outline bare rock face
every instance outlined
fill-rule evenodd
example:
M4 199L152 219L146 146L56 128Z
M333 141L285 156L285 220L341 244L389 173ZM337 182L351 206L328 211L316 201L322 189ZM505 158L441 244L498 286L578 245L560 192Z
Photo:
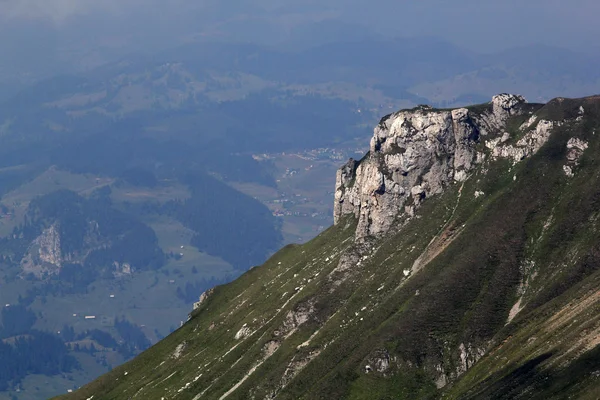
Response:
M520 106L526 103L525 98L519 95L505 94L500 94L493 97L491 103L491 112L485 112L480 115L477 121L478 124L483 136L489 135L505 128L505 125L509 118L522 114L522 109Z
M33 274L36 278L40 279L45 275L55 275L59 273L62 267L63 260L62 256L60 236L58 226L54 224L42 232L40 236L33 241L21 262L21 267L24 274Z
M388 351L384 349L377 349L371 354L364 369L366 374L374 372L384 373L389 370L392 359Z
M199 308L212 294L214 292L214 288L212 288L202 293L199 298L199 301L194 303L193 306L193 310L195 310Z
M569 177L574 176L574 169L579 165L579 161L585 151L589 147L587 142L577 138L570 138L567 144L567 163L563 167L565 174Z
M134 271L133 267L128 263L120 263L116 261L112 263L114 268L113 275L115 278L119 278L132 275Z
M252 332L249 327L244 324L237 333L236 333L234 338L237 340L243 339L249 336L251 333Z
M537 124L533 129L533 124L528 122L522 126L521 130L528 130L522 138L514 145L502 145L504 137L490 140L486 142L486 147L492 151L491 156L497 158L507 158L511 159L516 163L533 154L539 150L546 142L550 136L552 129L560 123L544 120L536 120Z
M452 183L465 181L474 168L485 159L486 153L475 150L482 136L495 137L494 146L508 140L504 125L512 117L524 113L525 98L517 95L501 94L493 98L491 102L480 109L435 110L427 106L420 106L411 110L403 110L383 118L375 130L371 140L369 153L360 161L351 160L338 171L337 176L334 209L334 219L337 224L343 216L351 214L358 218L357 238L379 235L388 231L398 215L405 212L411 216L424 198L441 193ZM521 146L525 151L523 157L536 151L547 138L548 129L542 129L538 123L540 131L527 137ZM498 156L504 156L500 150Z
M83 244L82 248L68 252L64 251L60 243L64 242L61 236L60 222L55 222L47 228L42 231L40 235L31 242L20 263L23 276L32 274L36 278L42 280L60 273L64 265L83 265L87 256L95 250L109 247L110 243L102 239L97 221L90 221L88 225L83 237ZM118 278L132 275L135 272L132 264L115 261L112 264L114 277Z
M297 306L293 311L289 311L286 315L285 319L282 325L275 331L274 336L280 336L286 338L290 336L302 325L309 321L311 317L315 312L314 304L308 303L302 303Z

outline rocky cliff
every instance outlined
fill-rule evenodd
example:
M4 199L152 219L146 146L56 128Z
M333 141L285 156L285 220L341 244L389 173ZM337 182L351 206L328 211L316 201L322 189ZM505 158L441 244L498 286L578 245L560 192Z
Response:
M42 232L31 244L21 262L22 272L27 275L32 274L39 279L49 275L55 275L59 273L64 260L62 254L60 236L58 224L53 224Z
M339 171L336 193L336 224L305 245L285 247L260 267L254 268L233 282L206 292L195 305L186 324L147 352L66 398L71 399L279 399L596 399L600 389L600 135L600 96L581 99L556 99L546 104L528 104L521 96L499 95L486 104L452 110L437 110L423 106L389 115L376 128L369 153L360 161L352 160Z
M85 198L67 190L60 190L33 199L27 208L26 223L16 228L8 244L10 249L15 252L11 256L15 263L19 262L22 277L35 278L46 281L58 277L63 281L84 275L89 281L98 276L111 274L116 278L130 276L135 272L160 266L164 261L164 255L159 247L154 231L148 226L113 207L111 201L100 197ZM80 283L70 282L76 286Z
M516 162L534 153L545 143L554 124L532 114L543 105L529 103L520 95L499 94L489 104L450 110L438 110L424 105L411 110L403 110L384 117L375 129L368 153L360 162L352 159L337 172L334 211L334 219L337 224L344 215L351 214L358 218L357 237L382 234L389 230L399 214L406 213L412 215L425 198L441 193L452 183L465 181L474 168L488 157L499 157L510 158ZM512 118L527 115L527 121L517 128L508 125Z

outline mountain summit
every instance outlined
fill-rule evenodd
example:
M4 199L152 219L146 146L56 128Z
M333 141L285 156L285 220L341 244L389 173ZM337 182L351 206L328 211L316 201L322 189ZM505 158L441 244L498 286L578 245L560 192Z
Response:
M450 110L422 106L385 116L375 129L368 154L359 161L351 160L338 171L335 196L335 225L305 245L284 247L262 266L252 269L235 281L203 294L186 324L140 356L67 397L71 399L457 399L597 399L600 384L600 134L600 96L577 99L557 98L546 104L530 104L521 96L501 94L485 104Z

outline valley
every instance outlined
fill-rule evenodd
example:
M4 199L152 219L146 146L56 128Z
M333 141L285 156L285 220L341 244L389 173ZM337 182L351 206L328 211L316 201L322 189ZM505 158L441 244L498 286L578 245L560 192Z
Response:
M197 301L199 294L210 287L236 278L241 272L223 259L204 253L191 243L195 232L170 216L145 212L144 208L177 200L190 199L190 189L175 180L159 181L156 186L144 187L133 185L121 179L96 174L68 172L53 166L25 184L5 194L0 202L3 207L3 217L0 223L0 236L7 237L26 221L30 204L34 199L63 190L70 190L84 197L94 196L95 191L110 188L110 198L113 205L121 211L134 214L155 232L159 247L167 257L165 264L157 271L136 271L132 274L97 279L90 283L82 283L73 294L52 290L52 282L21 280L13 266L5 265L0 266L0 296L5 308L18 305L30 294L35 293L35 298L27 308L38 315L33 329L60 334L66 326L77 332L103 331L116 338L120 335L114 328L115 319L123 318L138 327L150 344L155 343L179 327L186 319L193 301ZM270 163L277 187L263 186L253 183L229 183L232 187L262 202L281 223L284 243L305 243L332 223L332 177L344 153L317 150L300 153L262 154L264 161ZM97 350L93 355L87 350L72 352L84 370L76 370L53 377L30 375L24 379L17 394L18 398L27 399L77 389L96 375L117 366L128 359L113 347L105 347L92 338L85 338L65 342L70 349L89 349L92 343Z
M498 319L509 318L505 329L524 339L521 316L530 313L532 290L551 290L531 282L540 264L504 265L504 254L522 262L523 236L550 234L531 222L546 212L528 208L525 233L498 223L493 207L508 207L501 196L510 193L527 204L538 195L521 195L520 174L538 150L552 160L561 152L540 151L548 135L564 124L578 131L570 145L563 172L576 181L580 170L587 170L595 119L583 99L585 113L549 101L557 96L577 97L600 91L599 57L578 37L577 46L557 47L553 41L514 40L498 46L498 31L488 37L470 34L461 43L443 30L432 36L430 30L460 7L443 11L440 21L394 34L389 32L420 19L365 3L351 22L346 14L358 4L295 4L237 1L224 8L215 2L163 4L94 2L8 1L0 6L0 400L36 400L67 393L112 398L132 397L130 378L153 385L148 398L243 398L249 389L257 398L312 398L318 391L338 398L393 397L462 396L471 391L504 389L502 378L468 371L485 351L505 338ZM490 263L473 248L478 217L514 238L520 250L513 255L504 237L491 236L505 247L482 244ZM534 104L506 107L509 116L489 110L493 94L518 91ZM594 266L594 252L580 270L570 259L553 272L590 287L587 274ZM439 137L430 131L442 121L453 128L472 126L461 138ZM420 117L403 127L387 125L400 111ZM471 327L485 315L496 324L483 334ZM550 214L547 229L567 226L561 215ZM385 136L403 129L415 141ZM594 344L582 327L581 349ZM463 331L451 324L464 311ZM477 22L469 5L460 16ZM496 302L489 299L490 286L501 291ZM565 251L578 255L582 248L564 244ZM460 245L472 259L455 258ZM505 356L517 365L528 355ZM509 371L493 361L488 371ZM452 297L458 286L467 297ZM423 148L412 146L430 135ZM222 373L213 386L204 383ZM316 388L306 393L305 381Z
M600 324L597 293L599 280L597 207L600 140L595 134L600 127L600 96L576 99L556 98L546 104L529 103L520 95L499 94L486 104L446 110L422 106L388 115L376 126L367 155L359 161L351 160L338 170L335 184L334 225L303 245L288 245L229 284L214 287L203 294L184 325L138 357L62 399L117 399L134 397L182 399L278 398L283 399L349 398L450 399L574 398L595 400L600 386L597 372L600 367L597 334Z

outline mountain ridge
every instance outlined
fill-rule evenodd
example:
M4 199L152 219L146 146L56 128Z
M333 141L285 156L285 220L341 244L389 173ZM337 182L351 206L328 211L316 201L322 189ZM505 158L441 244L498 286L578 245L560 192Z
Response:
M593 398L600 387L600 354L597 337L600 330L600 260L598 214L600 203L600 142L595 134L600 127L600 96L572 99L557 98L546 104L528 104L522 96L501 94L487 104L451 110L438 110L424 106L387 115L376 128L368 155L358 162L352 160L337 173L335 225L307 244L286 246L260 267L254 268L232 283L217 287L202 296L185 325L142 355L65 398L69 399L174 398L187 399L408 398Z

